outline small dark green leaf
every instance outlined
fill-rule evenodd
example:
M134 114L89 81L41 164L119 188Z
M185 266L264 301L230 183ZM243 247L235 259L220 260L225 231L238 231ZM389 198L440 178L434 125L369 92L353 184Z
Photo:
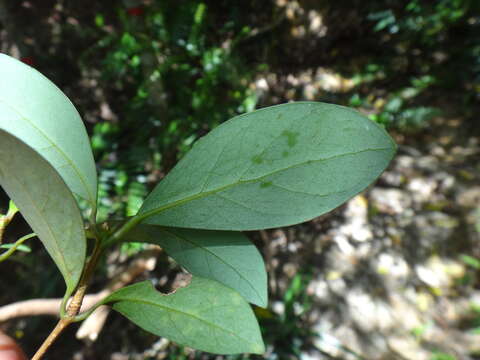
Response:
M86 249L86 242L81 214L73 195L62 179L53 167L33 149L17 138L0 129L0 184L18 207L26 220L42 242L62 273L67 285L67 292L73 291L80 277L84 264Z
M21 140L40 154L55 168L72 192L82 198L86 199L92 207L96 208L97 184L96 169L86 130L80 116L71 102L56 86L39 72L17 60L6 55L0 53L0 128Z
M195 144L192 149L153 191L147 198L137 216L149 224L191 228L226 230L252 230L289 225L308 220L329 211L364 189L378 177L389 163L395 152L395 144L382 128L357 112L344 107L321 103L291 103L267 108L236 117L219 126Z
M150 282L143 282L126 287L117 291L105 299L102 303L113 303L113 308L144 329L157 335L166 337L180 344L204 351L220 354L253 353L260 354L264 352L264 347L257 321L248 303L235 291L215 281L207 279L193 277L191 282L187 287L178 289L174 293L167 295L159 293Z
M151 225L139 225L127 235L128 241L146 242L160 245L172 258L194 275L215 280L238 291L247 301L263 307L267 307L267 276L262 258L256 247L242 234L237 232L216 231L170 228Z

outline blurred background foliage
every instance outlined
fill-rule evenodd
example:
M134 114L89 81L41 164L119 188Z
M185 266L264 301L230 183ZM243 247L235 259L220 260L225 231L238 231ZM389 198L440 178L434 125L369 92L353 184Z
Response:
M479 109L480 81L480 2L476 0L335 0L252 0L178 1L132 0L80 1L50 0L34 1L0 0L0 50L21 59L45 74L70 96L83 117L90 135L100 177L99 218L134 215L148 192L175 164L197 139L225 120L256 108L288 101L308 100L333 102L357 108L393 132L399 141L427 131L434 117L455 112L464 118L467 131L478 133L480 128L476 115ZM307 271L291 278L281 292L273 293L283 310L279 312L257 310L270 349L268 359L299 358L302 348L308 347L310 332L302 315L310 302L305 294ZM33 290L22 285L23 295L46 296L49 290L44 288ZM463 260L473 269L478 270L478 259L464 256ZM170 350L170 358L187 358L183 349ZM474 308L472 327L478 327L478 309ZM450 359L449 355L438 352L431 359Z

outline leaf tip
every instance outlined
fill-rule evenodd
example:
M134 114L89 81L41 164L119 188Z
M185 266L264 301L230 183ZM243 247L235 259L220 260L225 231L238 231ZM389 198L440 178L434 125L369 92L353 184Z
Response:
M266 291L265 293L261 294L258 295L255 301L252 301L252 304L261 308L266 309L268 306L268 292Z
M254 343L252 346L251 353L260 355L264 354L266 350L265 347L263 340L260 338L258 342Z

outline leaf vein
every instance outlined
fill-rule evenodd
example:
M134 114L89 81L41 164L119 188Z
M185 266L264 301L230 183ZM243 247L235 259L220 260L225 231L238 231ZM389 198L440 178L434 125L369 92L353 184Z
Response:
M224 328L217 324L207 321L207 320L193 314L173 308L168 306L143 299L132 299L127 298L119 300L133 302L137 303L161 308L168 312L177 313L184 316L190 317L198 321L214 328L225 332L247 343L252 343L249 340L242 337L228 329ZM163 296L169 296L167 295L160 295Z
M51 236L51 238L55 240L54 242L57 252L59 253L63 268L67 271L71 278L74 273L68 267L64 255L62 251L60 251L59 241L55 235L52 228L50 223L42 216L42 212L33 199L32 195L29 191L27 186L15 175L14 171L9 172L9 176L15 179L20 186L24 189L24 193L28 196L33 207L36 211L38 215L38 219L41 219L44 224L45 224L47 229Z
M183 240L186 242L190 243L195 246L200 248L206 252L210 254L228 267L232 269L241 279L245 280L252 289L256 294L258 297L258 299L262 300L262 298L253 284L242 274L232 265L216 254L207 248L203 246L202 246L195 242L186 238L173 233L168 231L169 230L162 230L164 231L172 236ZM205 257L207 264L209 268L209 272L212 273L209 262L207 259L206 254Z
M268 177L290 169L310 163L322 162L331 160L342 157L349 156L371 151L391 151L391 148L368 148L359 151L335 155L330 157L310 160L305 161L282 168L256 178L247 180L240 180L232 184L230 184L205 192L192 195L172 202L145 212L145 213L139 215L142 220L171 208L184 204L184 203L208 196L223 191L227 190L235 186L240 185L258 182Z

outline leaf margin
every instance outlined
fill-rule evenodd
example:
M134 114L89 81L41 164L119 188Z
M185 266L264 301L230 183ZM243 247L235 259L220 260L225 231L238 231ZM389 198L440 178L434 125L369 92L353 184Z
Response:
M268 107L234 117L215 128L208 134L197 141L193 147L154 189L147 197L137 214L139 221L146 224L164 226L192 228L211 230L243 231L256 230L294 225L314 218L332 210L365 189L380 176L393 157L396 151L396 144L383 127L367 118L357 111L347 107L331 104L307 101L282 104ZM229 225L224 222L219 225L206 224L199 220L192 224L192 220L185 214L196 215L200 212L195 206L193 211L180 209L183 205L207 199L209 195L215 195L230 188L248 183L257 183L261 180L273 174L269 174L251 180L241 181L209 191L204 192L205 184L200 191L192 191L193 195L170 201L166 198L162 198L162 193L165 193L166 181L186 177L185 173L177 176L181 164L185 169L185 164L193 158L192 152L199 152L199 148L207 141L213 142L211 134L219 135L221 130L229 126L234 127L233 122L237 125L246 117L252 116L253 113L259 114L266 111L278 110L283 107L290 107L292 106L321 106L331 109L340 110L363 121L365 126L369 126L379 132L383 138L381 140L386 143L385 147L379 148L368 148L350 153L340 154L330 157L304 161L308 163L315 161L328 161L341 156L357 155L363 152L381 151L386 152L381 170L373 176L369 176L369 181L358 188L351 189L346 197L314 214L305 215L289 221L281 220L271 224L263 225ZM161 215L171 209L175 212L162 221ZM149 204L155 201L154 196L160 196L160 203L157 207ZM174 218L179 219L185 218L189 220L170 220ZM192 177L197 174L186 174ZM225 147L219 152L224 153ZM203 209L208 207L203 203ZM332 195L328 192L325 196ZM204 218L208 215L202 215ZM285 171L285 169L278 170Z
M252 304L265 308L268 304L267 274L262 256L254 244L241 232L236 232L180 228L174 228L155 225L139 224L126 235L122 242L138 242L154 244L158 245L164 249L166 253L193 275L217 281L224 285L232 288ZM245 255L254 262L255 270L255 277L252 281L251 269L240 268L238 264L232 263L232 259L227 259L228 254L217 248L223 239L222 247L239 246ZM227 274L221 271L222 264L238 276L242 285L246 284L257 296L253 296L239 285L226 280ZM204 256L207 267L196 265L194 257ZM217 261L221 263L219 268ZM170 240L174 245L169 244Z
M2 86L8 86L11 82L15 83L14 88L3 88L0 83L0 110L16 115L12 118L6 119L0 116L0 128L12 134L34 149L55 168L71 191L77 196L86 200L92 209L92 215L96 213L98 189L98 184L96 168L90 143L84 124L77 110L70 99L50 80L36 69L10 56L0 53L0 74L9 75ZM64 134L75 129L75 141L60 143L54 141L52 137L58 137L58 125L64 125ZM23 103L14 105L10 104L12 94L20 91L20 85L23 90L28 89L22 96ZM35 105L37 111L35 115L42 114L37 118L30 118L17 108L20 106L27 106L27 112L32 110L28 108ZM31 95L32 82L37 88L43 90L35 93L35 101L26 95ZM48 149L31 144L47 143L55 150L51 154ZM39 125L42 121L51 122L55 121L52 128L48 129ZM68 116L62 117L62 121L58 121L57 115L51 115L56 111L60 111L64 115L68 112ZM83 188L85 196L76 191L79 182ZM26 122L21 126L16 125L14 120L22 119ZM76 175L76 181L68 170L70 167ZM65 167L59 159L63 159L69 166ZM54 120L37 120L44 117ZM30 128L28 135L25 134L26 128ZM52 104L58 107L51 109ZM25 83L28 78L28 87ZM40 110L39 105L44 105ZM79 147L74 150L74 145ZM75 154L78 150L82 153Z
M36 209L38 215L42 212L46 214L45 217L50 220L42 219L40 215L36 217L24 208L31 205L25 204L23 200L19 200L18 195L13 194L14 190L5 188L5 177L17 177L16 183L21 185L25 193L30 193L26 190L29 188L18 179L18 174L16 175L9 173L5 175L3 165L0 169L0 184L15 204L19 208L22 215L34 231L37 236L44 245L61 273L65 281L67 289L67 294L72 293L79 281L85 264L86 252L86 239L84 230L83 221L78 204L69 188L53 166L40 154L20 139L6 131L0 129L0 139L3 139L0 144L0 164L3 158L1 148L5 141L12 141L17 146L10 146L10 150L14 151L14 156L19 156L22 151L28 152L35 159L34 163L38 166L44 167L42 171L46 171L51 177L49 181L58 182L55 186L59 185L63 193L61 203L68 206L76 219L71 218L72 224L75 220L77 227L76 238L72 240L69 236L68 241L77 247L74 256L70 256L70 261L65 261L65 256L59 248L61 241L54 236L50 222L53 222L52 216L53 212ZM53 236L53 240L49 239L44 230L40 230L37 221L43 222L47 224L48 232ZM49 192L48 184L44 192ZM29 164L23 168L33 166ZM26 196L33 199L31 195ZM62 215L66 214L61 210ZM47 199L44 205L48 203ZM32 206L36 208L37 204ZM73 263L74 269L71 268ZM55 249L58 253L54 252Z
M100 302L103 305L109 305L138 326L159 336L163 336L172 340L181 345L189 346L199 350L219 354L230 354L249 353L262 354L265 350L265 346L262 339L258 322L250 306L240 295L233 290L215 281L199 277L192 277L191 283L184 287L180 288L169 294L163 294L156 290L152 283L148 280L119 289ZM255 339L253 341L237 336L245 342L252 344L244 349L241 347L233 351L208 345L204 346L191 343L187 343L173 339L168 335L157 333L138 324L136 321L132 320L118 304L123 301L129 302L129 299L120 297L126 292L131 292L138 295L140 292L138 289L150 291L152 295L159 299L169 299L178 298L182 296L186 299L190 293L198 288L206 287L206 285L217 287L216 291L206 291L202 294L213 295L217 295L222 292L234 296L235 306L230 306L230 308L238 311L239 307L243 307L244 313L240 320L248 319L253 321L247 331L252 331L255 333L248 336ZM186 315L190 315L198 320L203 321L198 314L189 314L185 312ZM231 330L220 328L226 332L233 333ZM199 326L194 326L194 331L198 330ZM147 302L141 299L136 302ZM219 342L216 338L216 345L218 346ZM245 331L244 326L240 329Z

